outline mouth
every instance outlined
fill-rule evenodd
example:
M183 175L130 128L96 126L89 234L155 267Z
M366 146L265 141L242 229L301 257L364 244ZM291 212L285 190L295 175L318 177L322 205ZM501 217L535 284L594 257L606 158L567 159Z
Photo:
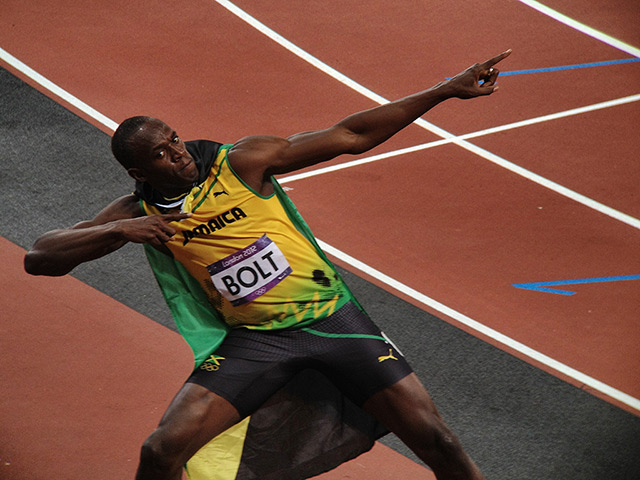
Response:
M195 161L194 163L193 159L187 159L184 164L180 167L178 168L177 172L180 173L191 168L191 167L195 167Z
M194 159L190 159L177 170L177 175L185 181L189 183L195 182L199 177L199 170L196 164L193 160Z

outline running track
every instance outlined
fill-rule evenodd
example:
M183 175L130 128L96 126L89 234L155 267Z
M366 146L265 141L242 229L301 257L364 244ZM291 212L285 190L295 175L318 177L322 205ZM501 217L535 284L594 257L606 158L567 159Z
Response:
M301 2L224 2L204 1L170 8L160 2L107 7L98 2L28 2L9 2L0 20L3 67L106 133L125 117L142 112L168 120L185 138L205 137L231 142L246 133L288 134L329 125L348 113L425 88L475 62L511 47L515 53L502 64L501 92L487 99L448 102L354 165L344 158L329 165L347 168L321 169L282 179L303 215L339 265L426 312L609 403L629 417L624 422L637 427L640 395L637 314L640 309L640 204L638 196L637 129L639 122L640 39L634 20L640 12L631 2L547 2L569 17L535 10L535 2L491 1L478 5L432 5L426 2L321 2L311 5ZM454 392L472 397L446 413L453 418L487 414L486 390ZM514 288L521 283L614 278L562 287L576 293L571 296ZM5 219L2 236L26 248L41 231L13 224ZM418 366L425 354L420 325L401 348ZM3 322L11 317L27 324L32 313L16 308L17 293L2 298ZM516 461L480 453L493 478L504 478L505 466ZM106 292L119 276L107 271L91 277L89 283ZM18 351L33 338L3 325L3 332ZM455 375L463 365L484 359L451 357L442 376ZM16 270L5 283L33 290L33 281ZM472 422L465 424L469 443L488 441ZM101 205L91 206L85 216L66 206L67 225L92 214ZM20 418L3 417L2 428L20 431ZM7 262L19 263L20 252L6 247ZM17 401L19 391L8 389L2 401ZM11 199L19 197L17 184L8 182ZM639 467L630 460L618 478ZM12 122L6 122L1 134L10 138ZM28 141L39 142L39 131L32 131ZM556 478L544 473L519 478ZM433 394L434 379L423 376ZM34 297L50 310L42 295ZM131 351L121 351L123 364ZM12 478L30 478L22 471Z

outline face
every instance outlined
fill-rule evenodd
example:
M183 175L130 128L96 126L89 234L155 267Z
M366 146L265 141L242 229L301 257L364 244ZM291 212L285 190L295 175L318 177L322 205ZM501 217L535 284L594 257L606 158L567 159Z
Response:
M168 197L178 195L189 190L198 179L198 170L192 157L187 151L184 143L173 129L163 122L158 120L145 123L131 140L136 157L136 167L129 169L129 174L138 180L146 181L161 193Z

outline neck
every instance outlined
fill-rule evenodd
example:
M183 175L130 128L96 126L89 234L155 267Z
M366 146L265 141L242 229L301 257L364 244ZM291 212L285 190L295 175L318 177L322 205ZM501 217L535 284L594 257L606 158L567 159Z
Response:
M196 186L197 182L195 182L187 186L179 187L174 186L162 187L153 187L159 193L167 200L176 200L186 195Z

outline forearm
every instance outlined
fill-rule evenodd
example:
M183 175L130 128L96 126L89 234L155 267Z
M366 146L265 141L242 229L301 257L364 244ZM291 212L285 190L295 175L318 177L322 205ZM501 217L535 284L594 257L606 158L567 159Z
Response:
M404 98L348 117L337 125L343 128L352 138L349 153L361 153L383 142L427 112L436 105L449 98L456 98L467 99L491 94L498 88L495 84L500 70L493 66L511 54L511 50L507 50L501 54L481 64L473 65L457 75L422 92Z
M382 143L423 115L437 105L447 99L455 96L455 91L449 87L447 82L443 82L426 90L387 104L354 114L341 121L338 126L346 129L354 135L354 140L351 152L355 154L364 152Z
M25 255L24 264L26 272L33 275L62 276L68 273L79 264L102 257L122 247L127 241L121 233L118 227L118 222L110 222L105 224L83 228L75 228L56 230L46 233L37 240L31 250Z

